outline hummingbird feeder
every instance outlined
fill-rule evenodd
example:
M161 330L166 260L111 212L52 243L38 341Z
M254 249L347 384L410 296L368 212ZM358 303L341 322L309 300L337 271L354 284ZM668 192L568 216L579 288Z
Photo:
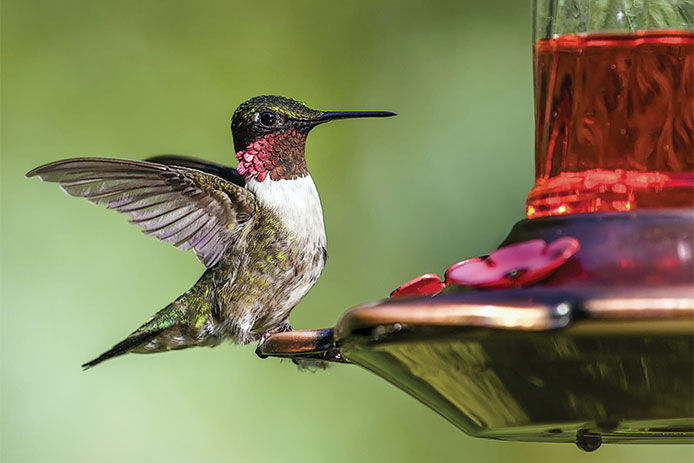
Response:
M259 347L259 355L295 358L315 358L356 364L378 375L408 393L472 436L514 441L570 442L589 452L604 443L694 443L694 69L694 25L685 0L661 2L597 2L538 0L534 1L535 183L526 200L526 219L517 223L500 247L488 255L454 263L443 276L427 273L395 289L389 298L347 310L332 329L276 333Z

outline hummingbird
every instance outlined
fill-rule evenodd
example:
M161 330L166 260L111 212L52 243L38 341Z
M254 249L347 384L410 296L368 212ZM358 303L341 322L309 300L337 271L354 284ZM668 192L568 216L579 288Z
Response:
M65 192L124 214L145 233L184 250L192 249L206 269L194 285L120 342L82 367L88 369L108 359L128 353L152 353L198 346L215 346L226 339L241 345L258 341L260 345L270 334L291 329L288 319L290 312L317 282L327 260L326 239L322 208L316 187L306 165L305 148L308 133L319 124L338 119L395 116L391 111L318 111L290 98L272 95L253 97L241 104L232 115L231 128L238 165L234 168L196 158L174 155L158 155L142 161L122 159L84 157L57 161L32 169L26 176L57 183Z

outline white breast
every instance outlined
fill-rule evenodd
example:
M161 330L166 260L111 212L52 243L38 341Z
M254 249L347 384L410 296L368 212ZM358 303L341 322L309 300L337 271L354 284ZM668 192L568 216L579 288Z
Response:
M254 179L249 180L247 186L249 190L253 192L261 205L274 211L288 230L297 238L304 239L310 244L315 244L325 247L326 241L322 209L317 190L311 176L308 175L299 179L274 181L268 177L263 182L259 182Z

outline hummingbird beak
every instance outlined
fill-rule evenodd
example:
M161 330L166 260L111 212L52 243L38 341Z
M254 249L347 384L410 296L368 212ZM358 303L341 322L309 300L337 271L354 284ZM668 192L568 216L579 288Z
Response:
M339 119L373 117L388 117L395 116L395 113L386 111L328 111L326 112L322 112L316 117L311 120L312 125L317 125L326 122Z

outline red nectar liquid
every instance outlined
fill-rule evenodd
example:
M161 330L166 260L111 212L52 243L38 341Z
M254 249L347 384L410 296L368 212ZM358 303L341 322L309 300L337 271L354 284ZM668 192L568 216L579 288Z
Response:
M553 215L602 211L625 211L648 208L694 207L694 31L668 31L625 34L602 34L565 35L550 39L540 39L534 46L535 109L536 124L535 184L527 199L527 217L532 218Z

